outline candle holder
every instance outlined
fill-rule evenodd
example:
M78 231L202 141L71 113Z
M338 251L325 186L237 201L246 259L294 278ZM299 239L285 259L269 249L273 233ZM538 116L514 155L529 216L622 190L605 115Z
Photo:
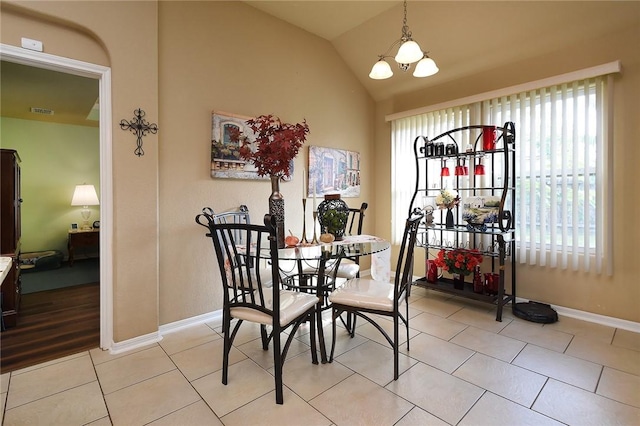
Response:
M312 244L319 244L319 240L318 242L316 231L317 211L313 211L313 237Z
M301 244L308 244L308 242L306 236L306 198L302 198L303 212L303 226L302 233Z

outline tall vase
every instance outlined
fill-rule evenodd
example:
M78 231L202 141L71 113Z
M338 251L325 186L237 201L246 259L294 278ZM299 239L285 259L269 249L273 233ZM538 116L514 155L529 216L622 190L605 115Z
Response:
M276 227L278 248L285 248L284 206L284 198L279 189L280 176L270 175L272 193L269 198L269 214L276 218Z
M453 229L454 227L454 219L452 209L447 209L445 227L448 229Z

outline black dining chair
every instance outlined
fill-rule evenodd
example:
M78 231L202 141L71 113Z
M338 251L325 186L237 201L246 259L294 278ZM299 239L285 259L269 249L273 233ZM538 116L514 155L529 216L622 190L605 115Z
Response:
M281 289L278 268L278 253L275 218L265 214L264 226L260 225L240 223L223 223L216 221L212 215L204 212L196 217L196 222L202 225L206 223L209 231L206 235L212 238L223 286L223 334L224 338L222 384L228 385L229 356L235 336L244 321L255 323L271 328L270 340L273 340L274 371L277 404L283 404L283 386L282 373L288 350L300 325L309 320L312 363L317 364L315 325L315 310L318 299L316 295ZM265 258L270 259L271 287L264 286L261 269L267 267ZM263 338L263 350L268 349ZM232 328L232 319L237 320ZM285 338L283 346L281 338Z
M365 212L368 207L368 203L363 202L359 208L349 208L347 223L345 230L345 235L361 235L362 231L365 214ZM359 256L344 257L341 262L336 273L337 278L351 279L360 276Z
M329 299L332 309L332 324L333 330L332 345L329 360L333 360L336 338L336 321L343 312L363 318L380 331L392 347L394 352L394 380L398 380L399 372L399 330L400 320L406 325L407 350L409 350L409 318L408 303L409 289L412 283L413 261L413 255L418 227L423 215L419 214L407 219L396 268L394 283L362 278L353 278L330 294ZM387 316L393 318L393 338L376 322L374 315ZM404 302L406 309L405 315L401 313L400 306Z

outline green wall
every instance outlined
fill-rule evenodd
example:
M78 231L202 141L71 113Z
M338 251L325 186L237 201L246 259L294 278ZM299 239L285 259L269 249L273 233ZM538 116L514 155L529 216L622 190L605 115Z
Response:
M22 252L49 250L60 250L67 257L67 235L71 223L81 223L80 208L70 206L75 185L85 183L94 185L100 199L100 179L99 129L94 127L76 126L0 117L0 147L17 150L21 159L22 187ZM90 206L92 211L90 223L99 219L99 206Z

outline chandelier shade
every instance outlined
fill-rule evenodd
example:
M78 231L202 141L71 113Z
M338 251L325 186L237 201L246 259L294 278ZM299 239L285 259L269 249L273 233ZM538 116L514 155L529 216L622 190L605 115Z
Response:
M423 57L423 53L419 45L415 41L411 40L406 40L400 47L394 59L400 64L410 64L419 61Z
M412 35L407 24L407 0L404 0L404 15L401 38L393 42L385 54L379 55L379 59L373 66L369 74L369 78L378 80L385 79L392 77L393 73L389 64L385 59L391 57L390 53L395 46L400 45L394 59L401 70L405 72L410 69L412 64L417 62L415 71L413 73L413 77L425 77L433 75L439 71L434 60L429 57L426 52L422 50L418 43L412 39Z
M379 61L375 63L369 75L370 78L378 80L390 78L393 74L392 70L388 62L387 63L384 59L380 59Z
M425 54L423 58L417 63L413 75L415 77L427 77L436 74L439 70L435 62Z

